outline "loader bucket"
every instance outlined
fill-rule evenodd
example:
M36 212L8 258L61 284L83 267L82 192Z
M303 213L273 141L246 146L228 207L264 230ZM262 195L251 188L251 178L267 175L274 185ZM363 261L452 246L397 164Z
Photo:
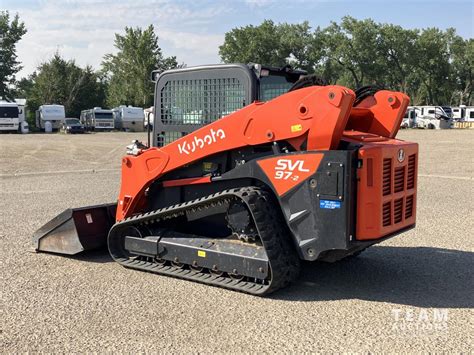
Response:
M100 248L106 245L108 233L110 229L115 222L116 203L107 204L68 209L63 212L48 222L36 231L33 236L33 240L35 251L72 255L88 250Z

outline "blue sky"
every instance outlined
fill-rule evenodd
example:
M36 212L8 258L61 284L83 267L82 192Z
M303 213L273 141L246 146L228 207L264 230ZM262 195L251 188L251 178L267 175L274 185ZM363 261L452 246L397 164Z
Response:
M460 35L466 38L472 38L474 33L474 1L459 0L429 1L372 1L329 1L315 0L311 1L297 0L278 1L274 0L207 1L161 0L152 1L138 0L131 1L109 0L0 0L0 10L8 10L12 13L18 12L29 30L18 45L18 56L24 67L19 76L29 75L42 62L48 60L57 50L66 58L76 60L79 65L89 64L98 69L104 54L114 52L113 42L114 34L122 32L125 26L144 27L153 24L157 31L164 54L177 56L178 61L193 65L219 62L218 47L223 42L224 34L233 28L250 24L257 25L267 18L279 22L297 23L308 20L313 27L326 26L332 21L338 21L347 14L359 19L371 18L378 22L394 23L406 28L438 27L443 29L454 27Z

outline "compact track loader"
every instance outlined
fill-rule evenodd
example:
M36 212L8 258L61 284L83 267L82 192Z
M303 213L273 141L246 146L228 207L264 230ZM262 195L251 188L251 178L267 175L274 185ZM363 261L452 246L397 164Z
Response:
M297 278L301 260L335 261L358 253L370 246L414 227L416 215L418 145L395 138L410 99L404 93L365 88L355 91L339 85L325 85L324 81L287 68L267 68L257 65L219 65L173 70L162 73L156 81L154 130L152 144L133 143L122 160L122 181L117 203L67 210L39 229L34 236L35 250L69 255L106 245L113 259L128 268L177 277L257 295L264 295L284 287Z

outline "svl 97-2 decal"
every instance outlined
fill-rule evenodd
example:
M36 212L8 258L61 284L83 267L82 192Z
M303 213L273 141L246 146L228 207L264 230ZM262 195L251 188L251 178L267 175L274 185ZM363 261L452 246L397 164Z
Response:
M303 154L287 155L283 157L277 157L265 159L258 161L258 164L263 171L272 183L275 189L280 196L293 188L315 173L319 166L324 154L320 153L314 153L312 154Z

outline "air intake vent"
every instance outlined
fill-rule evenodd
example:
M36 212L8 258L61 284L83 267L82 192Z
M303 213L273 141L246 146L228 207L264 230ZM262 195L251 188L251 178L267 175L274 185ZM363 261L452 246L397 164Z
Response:
M395 169L394 187L394 191L395 193L400 192L404 190L405 182L405 167L403 166L404 167L399 167Z
M383 195L385 196L390 194L391 192L391 180L392 160L389 158L387 158L383 160Z
M383 204L383 226L389 226L391 223L391 202L387 202Z
M415 172L416 156L417 155L413 154L409 156L408 162L408 166L407 185L407 189L411 189L414 188L415 184Z
M394 223L399 223L402 221L403 211L403 198L401 198L394 201Z
M411 195L406 198L405 216L405 219L412 217L413 213L413 207L414 197L415 196Z

